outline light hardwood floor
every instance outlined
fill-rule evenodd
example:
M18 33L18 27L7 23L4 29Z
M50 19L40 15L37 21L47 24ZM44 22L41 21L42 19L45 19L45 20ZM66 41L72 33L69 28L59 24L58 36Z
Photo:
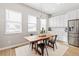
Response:
M64 55L65 56L79 56L79 48L77 47L70 46L69 48Z
M16 55L15 52L15 48L11 48L13 49L8 49L0 51L0 56L15 56Z
M65 52L64 56L79 56L79 48L77 47L70 46L66 52ZM15 52L15 48L10 48L12 49L1 50L0 52L0 56L15 56L16 55ZM63 44L62 41L61 44Z

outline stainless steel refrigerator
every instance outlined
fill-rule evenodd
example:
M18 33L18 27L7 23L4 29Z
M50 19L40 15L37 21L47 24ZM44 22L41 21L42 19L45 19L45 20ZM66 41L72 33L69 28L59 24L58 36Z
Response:
M71 45L79 47L79 19L75 19L73 20L69 20L68 23L68 43Z

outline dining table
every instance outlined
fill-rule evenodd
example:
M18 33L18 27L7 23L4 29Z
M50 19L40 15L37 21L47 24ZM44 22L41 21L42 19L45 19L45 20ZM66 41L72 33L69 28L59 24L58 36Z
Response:
M49 40L50 39L50 37L53 37L54 35L53 34L45 33L45 34L38 34L38 35L33 35L33 36L26 36L24 37L25 39L30 42L31 45L33 42L36 42L36 43L41 41ZM35 48L34 49L40 54L39 51ZM48 45L49 47L52 47L52 46ZM47 44L46 44L47 45ZM47 54L48 54L48 53Z

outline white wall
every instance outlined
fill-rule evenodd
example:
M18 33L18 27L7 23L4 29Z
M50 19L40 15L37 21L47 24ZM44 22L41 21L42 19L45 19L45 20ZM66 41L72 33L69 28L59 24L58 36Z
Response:
M53 17L52 16L49 20L49 26L52 27L52 33L57 34L58 35L58 39L63 41L67 42L68 38L67 40L67 32L63 31L65 30L65 26L66 28L68 24L68 20L79 19L79 9L75 9L77 10L70 11L62 15L57 16Z
M39 20L39 18L41 14L41 13L26 6L20 4L6 3L7 4L3 3L5 4L1 3L0 6L0 48L8 47L9 46L14 45L21 42L26 42L25 38L24 40L24 36L25 36L29 34L28 32L28 28L27 25L28 27L27 23L28 19L28 14L33 15L37 17L38 17L38 26L37 27L38 31L36 33L40 32L39 31L39 25L40 27L39 23L40 25ZM5 34L5 19L6 21L5 16L5 10L6 8L12 10L17 11L22 13L22 33L12 34ZM48 15L44 14L42 14L42 18L43 18L47 19L48 17Z

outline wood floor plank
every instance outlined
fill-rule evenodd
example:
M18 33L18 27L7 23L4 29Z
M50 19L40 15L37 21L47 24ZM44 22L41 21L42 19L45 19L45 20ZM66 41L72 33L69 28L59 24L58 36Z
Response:
M65 56L79 56L79 48L77 47L72 47L74 46L70 47L69 48L64 55Z

